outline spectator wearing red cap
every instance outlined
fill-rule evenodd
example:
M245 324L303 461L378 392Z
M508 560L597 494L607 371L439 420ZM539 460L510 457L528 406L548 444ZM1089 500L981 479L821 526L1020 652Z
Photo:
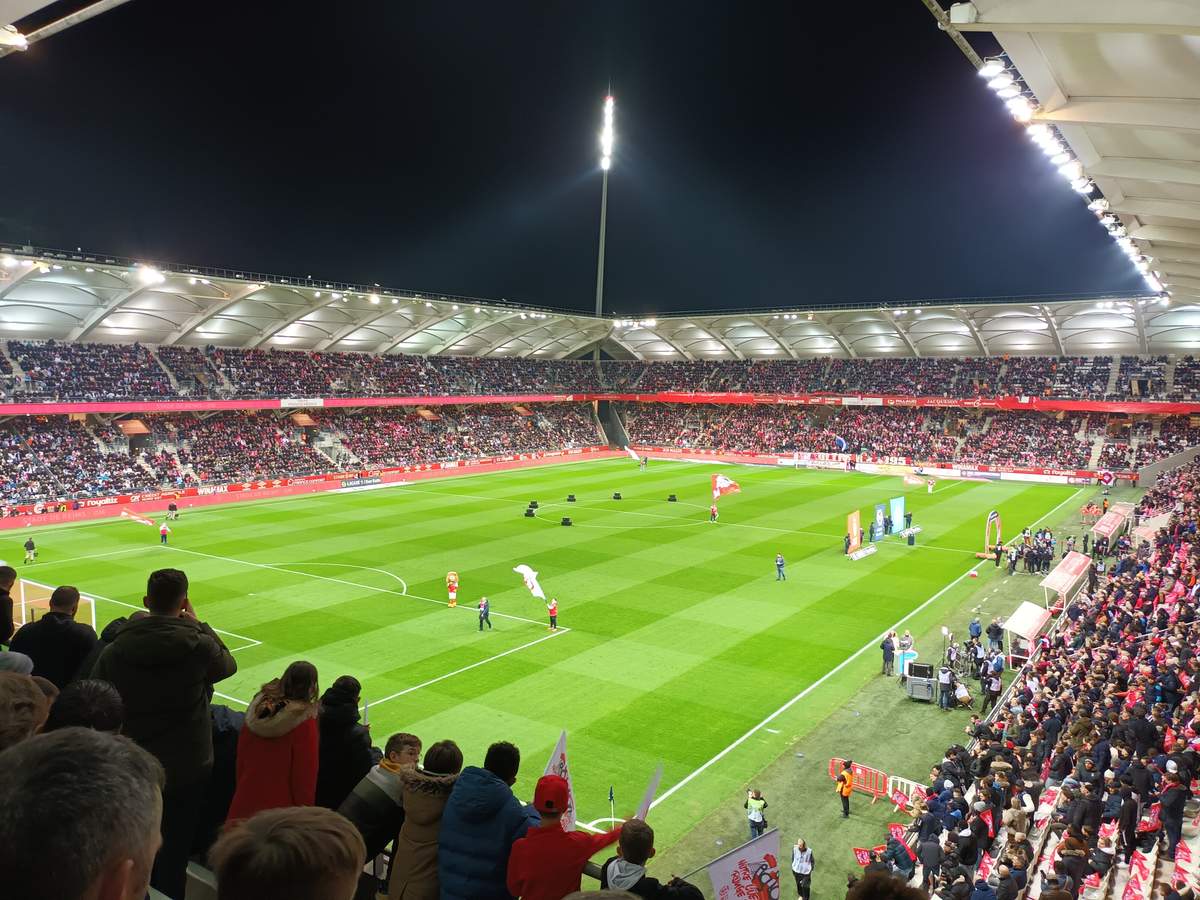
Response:
M510 894L523 900L560 900L568 894L579 891L584 866L593 855L616 842L621 834L619 828L600 834L563 830L561 819L569 805L569 791L567 781L558 775L545 775L537 783L533 804L541 816L540 826L531 829L525 837L515 842L508 862L507 887Z

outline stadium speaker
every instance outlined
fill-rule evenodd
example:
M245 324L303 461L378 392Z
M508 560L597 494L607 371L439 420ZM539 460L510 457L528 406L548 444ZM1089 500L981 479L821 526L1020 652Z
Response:
M567 498L567 502L576 502L576 498L574 494L568 494Z
M525 517L534 517L535 515L533 508L527 508L524 512Z
M561 526L571 526L572 522L570 517L562 517L561 522Z
M532 499L529 503L529 509L538 509L539 507L538 501Z
M907 537L907 542L908 546L915 546L915 534L910 532Z
M677 498L675 494L670 494L667 499L668 499L668 502L677 502Z
M619 492L614 492L613 495L612 499L617 500L621 500L622 498L621 493Z

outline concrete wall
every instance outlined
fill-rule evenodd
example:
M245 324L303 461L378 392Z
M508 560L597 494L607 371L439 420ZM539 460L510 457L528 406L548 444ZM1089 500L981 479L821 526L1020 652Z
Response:
M1139 485L1143 487L1150 487L1161 473L1194 461L1200 454L1200 445L1180 452L1159 461L1138 469Z

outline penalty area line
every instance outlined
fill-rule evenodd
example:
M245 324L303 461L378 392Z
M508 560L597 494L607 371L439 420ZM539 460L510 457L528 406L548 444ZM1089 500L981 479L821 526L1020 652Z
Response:
M868 641L860 648L824 675L789 700L711 758L661 794L651 802L650 808L655 808L751 738L755 734L770 724L868 650L873 648L879 638L875 637ZM906 622L929 606L983 565L987 560L980 560L894 624L886 631L896 631ZM1052 515L1067 504L1073 501L1085 490L1081 488L1030 524L1035 525Z

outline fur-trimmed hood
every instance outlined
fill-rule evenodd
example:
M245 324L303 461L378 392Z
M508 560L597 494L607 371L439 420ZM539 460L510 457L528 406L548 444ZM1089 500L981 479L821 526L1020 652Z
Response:
M419 768L405 768L399 772L399 776L405 789L419 794L427 794L444 797L448 797L452 790L459 776L458 774L448 775L442 775L428 772Z
M245 714L245 727L255 735L262 738L277 738L285 735L307 720L316 718L318 711L318 704L296 700L289 700L271 715L263 717L265 706L263 694L259 693L252 700Z

